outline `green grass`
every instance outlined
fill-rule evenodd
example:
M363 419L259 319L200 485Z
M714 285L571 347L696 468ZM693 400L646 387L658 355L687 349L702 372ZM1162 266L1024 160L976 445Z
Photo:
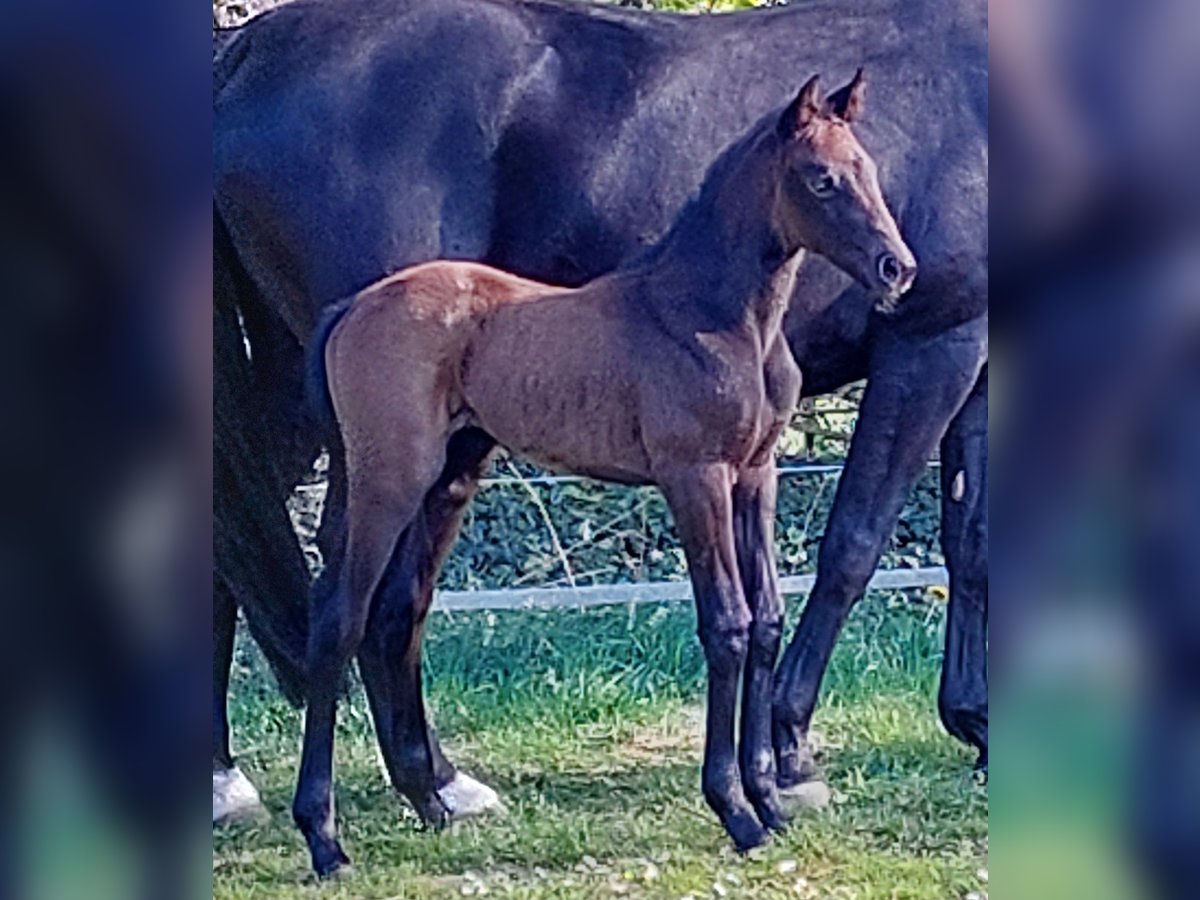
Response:
M444 741L457 764L501 790L509 808L507 817L457 825L445 833L427 833L387 785L379 769L366 706L358 693L341 708L338 751L338 811L345 846L356 864L349 880L318 885L308 873L307 855L287 813L298 758L299 714L281 704L253 649L243 643L235 672L233 719L240 762L259 786L273 817L268 824L234 826L214 834L213 888L214 898L317 897L414 899L487 895L519 898L636 897L872 898L906 900L986 896L987 795L969 774L971 755L942 732L934 714L942 609L939 603L872 594L853 615L833 660L817 725L835 801L827 811L803 813L789 831L746 859L735 856L699 792L703 663L690 608L682 605L627 609L434 616L428 644L430 699Z

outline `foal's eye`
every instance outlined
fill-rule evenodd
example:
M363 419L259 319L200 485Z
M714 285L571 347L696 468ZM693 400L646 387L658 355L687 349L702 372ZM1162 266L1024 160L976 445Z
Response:
M819 198L825 199L833 195L836 190L837 185L835 177L830 172L820 172L812 175L807 179L807 186L812 193Z

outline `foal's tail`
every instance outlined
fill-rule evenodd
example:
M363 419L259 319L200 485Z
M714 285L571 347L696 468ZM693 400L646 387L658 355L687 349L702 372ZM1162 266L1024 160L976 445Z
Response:
M354 297L352 296L335 303L325 309L307 344L305 366L305 392L308 409L321 429L336 429L336 417L329 391L325 359L325 350L330 334L352 305Z

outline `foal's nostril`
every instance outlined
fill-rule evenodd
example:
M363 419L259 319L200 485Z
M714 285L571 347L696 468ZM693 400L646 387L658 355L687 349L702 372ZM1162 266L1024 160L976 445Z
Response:
M895 256L890 253L884 253L878 258L877 265L878 272L881 279L887 285L892 286L896 284L901 278L903 271L903 266Z

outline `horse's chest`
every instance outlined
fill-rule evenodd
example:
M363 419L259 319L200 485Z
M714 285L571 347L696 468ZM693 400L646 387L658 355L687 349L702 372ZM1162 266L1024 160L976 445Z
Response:
M767 394L762 369L751 365L725 368L717 378L699 379L687 387L687 394L682 400L686 417L682 427L703 450L703 454L736 463L744 462L754 455L777 417Z

